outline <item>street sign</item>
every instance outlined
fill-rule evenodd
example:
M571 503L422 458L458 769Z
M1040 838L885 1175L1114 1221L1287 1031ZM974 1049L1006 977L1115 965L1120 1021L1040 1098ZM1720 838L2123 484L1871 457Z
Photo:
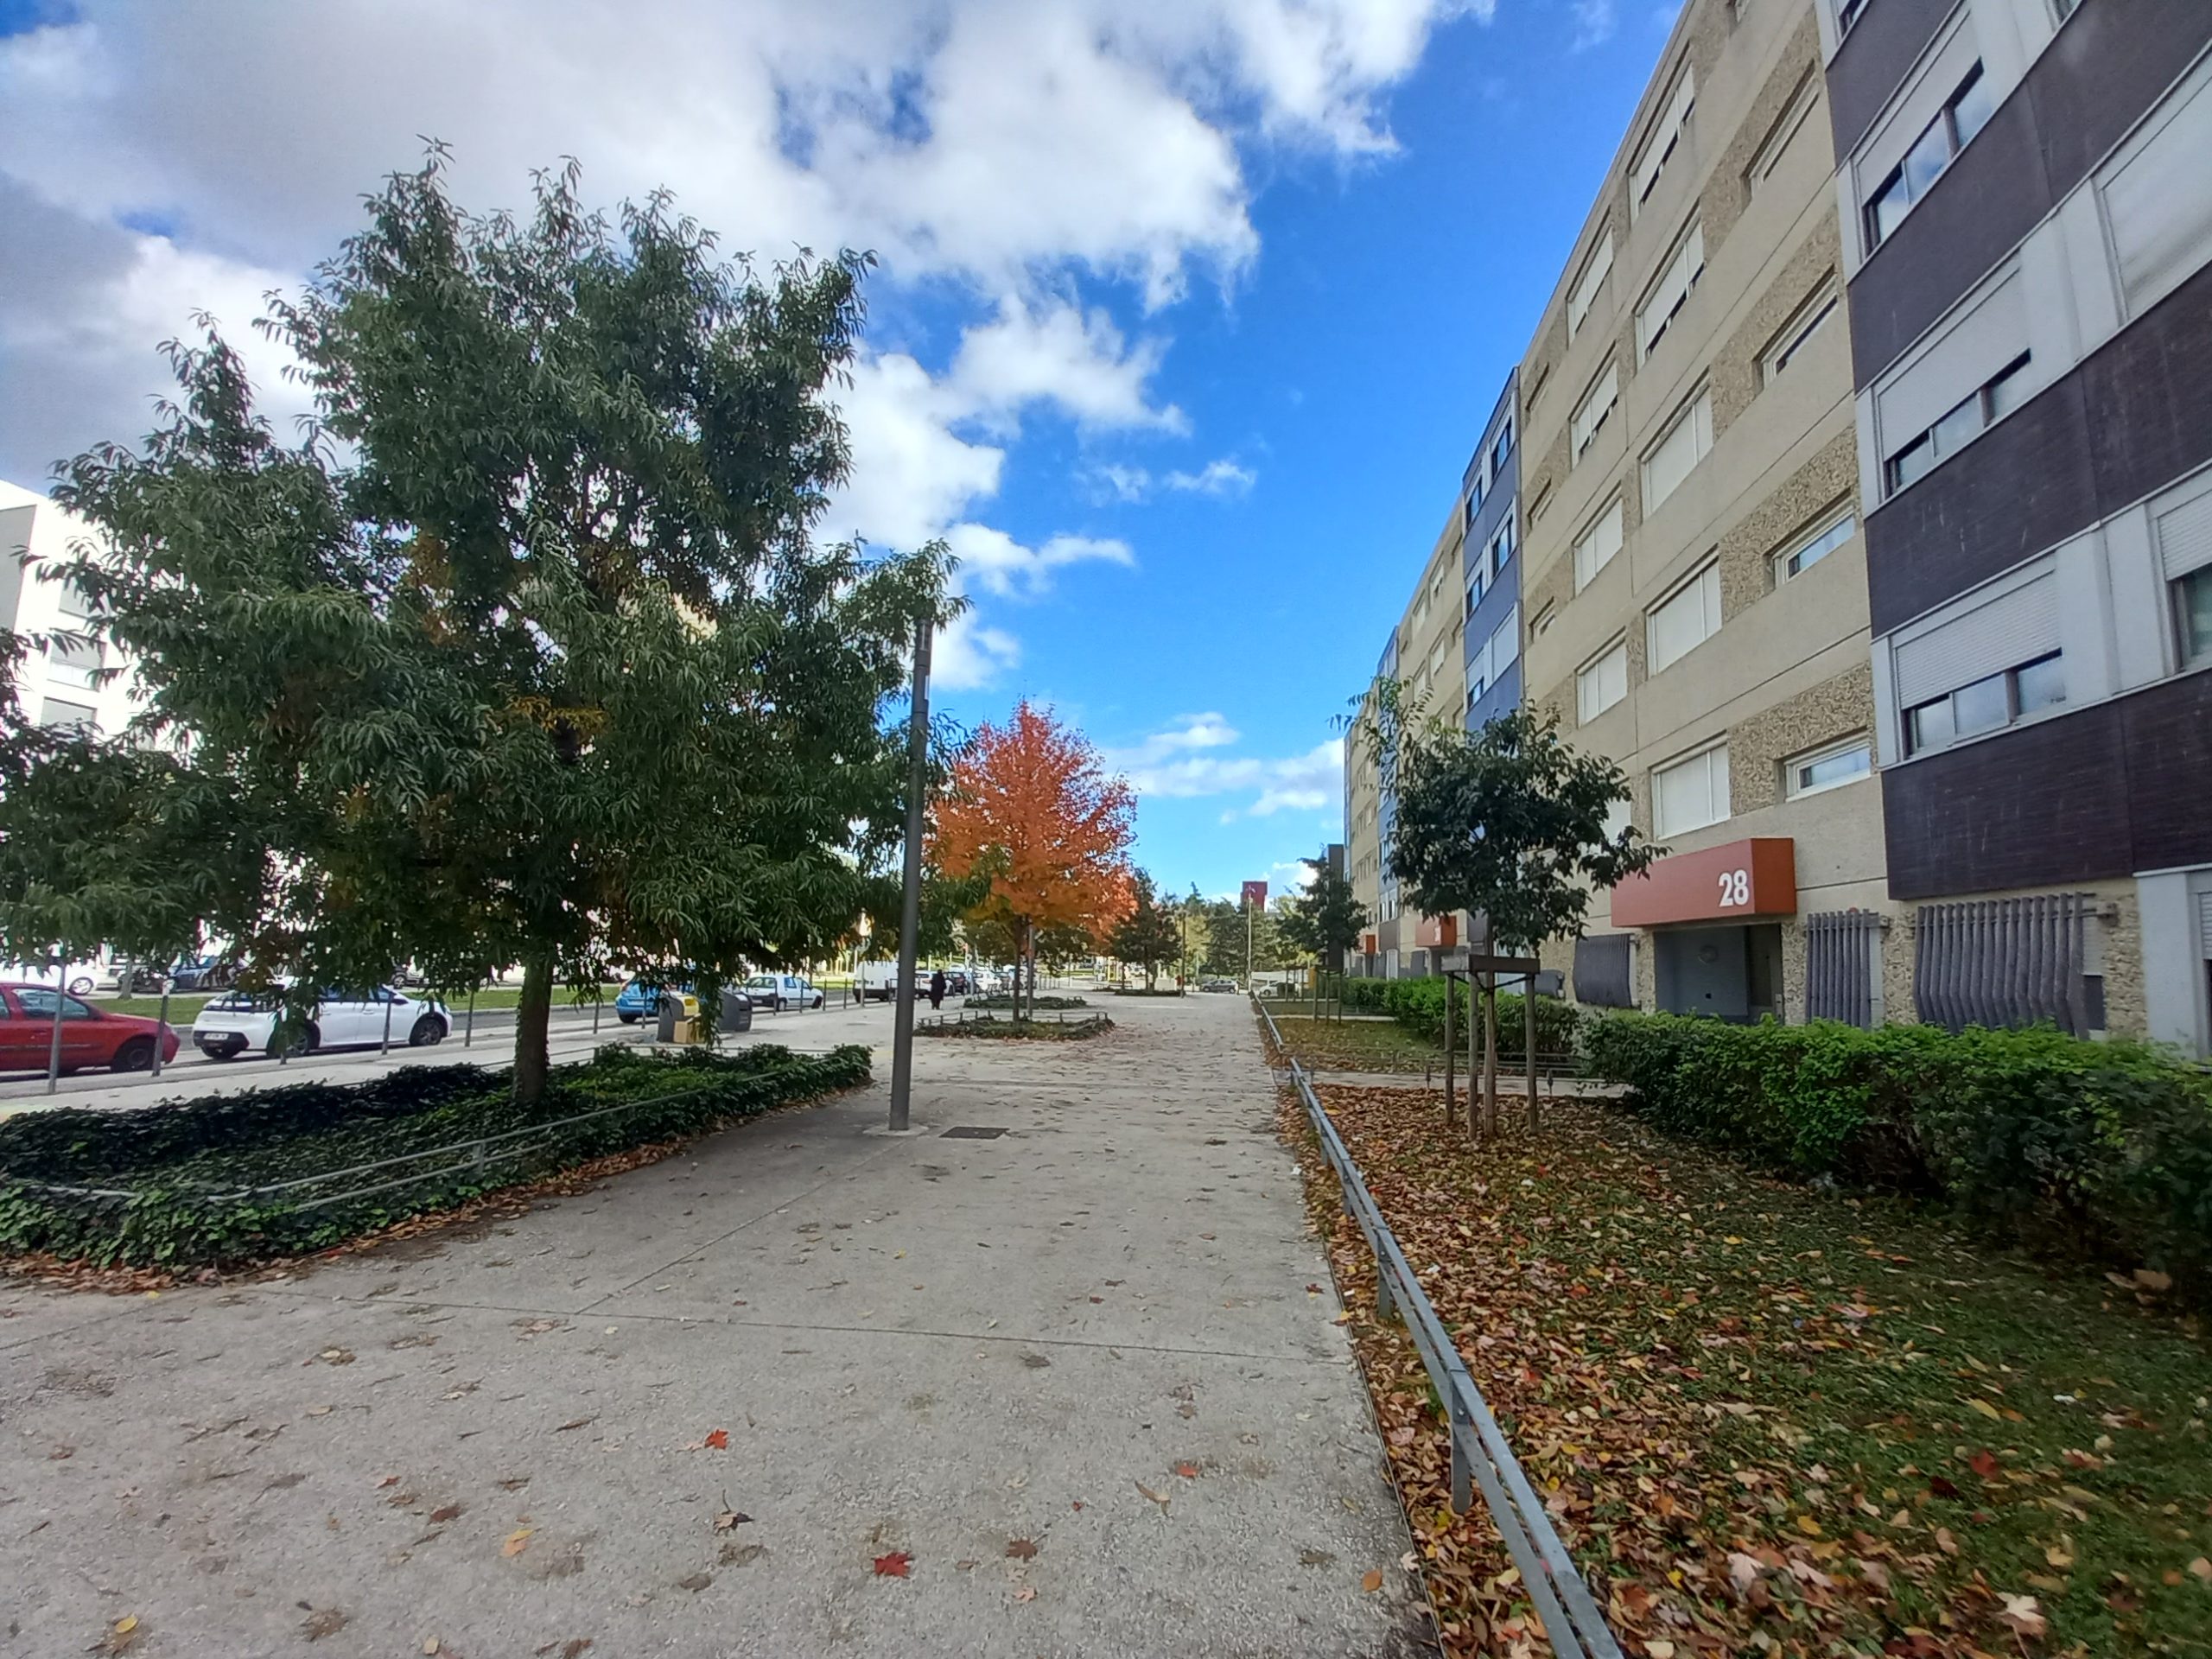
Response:
M1243 906L1255 911L1264 912L1268 893L1268 882L1262 880L1247 880L1243 882L1242 899Z

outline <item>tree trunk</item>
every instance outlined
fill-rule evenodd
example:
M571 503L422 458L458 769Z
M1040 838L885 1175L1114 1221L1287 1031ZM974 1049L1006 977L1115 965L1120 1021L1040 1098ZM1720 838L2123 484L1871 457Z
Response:
M1524 982L1524 1019L1525 1069L1529 1098L1528 1104L1527 1128L1532 1138L1539 1128L1539 1110L1537 1091L1538 1068L1536 1050L1537 1034L1536 1001L1534 976L1529 976Z
M544 1094L550 1067L548 1040L552 989L552 957L549 951L533 951L524 959L524 977L518 1003L514 1069L514 1100L524 1107L537 1105Z
M1495 1136L1500 1128L1497 1090L1497 1042L1495 976L1485 976L1484 1003L1484 1103L1485 1134Z
M1446 1119L1447 1125L1456 1122L1457 1112L1454 1061L1456 1052L1454 1022L1455 982L1451 974L1446 973L1445 979L1442 1026L1443 1074Z

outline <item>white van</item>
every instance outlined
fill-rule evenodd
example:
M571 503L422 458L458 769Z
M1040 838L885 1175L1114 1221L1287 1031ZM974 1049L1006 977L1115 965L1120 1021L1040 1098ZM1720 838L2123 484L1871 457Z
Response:
M855 972L855 982L865 1000L889 1002L895 999L898 983L898 963L894 961L883 962L863 962L857 964Z

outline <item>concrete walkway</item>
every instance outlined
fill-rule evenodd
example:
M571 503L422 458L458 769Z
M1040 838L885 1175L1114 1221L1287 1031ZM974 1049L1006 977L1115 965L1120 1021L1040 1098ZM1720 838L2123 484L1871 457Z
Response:
M134 1655L1059 1655L1399 1656L1430 1652L1425 1603L1398 1559L1409 1548L1317 1242L1306 1233L1294 1164L1273 1135L1273 1096L1247 1004L1223 998L1107 1001L1122 1030L1065 1049L923 1039L912 1136L883 1133L886 1086L734 1130L576 1198L270 1282L120 1300L0 1288L0 1655L79 1653L135 1614Z

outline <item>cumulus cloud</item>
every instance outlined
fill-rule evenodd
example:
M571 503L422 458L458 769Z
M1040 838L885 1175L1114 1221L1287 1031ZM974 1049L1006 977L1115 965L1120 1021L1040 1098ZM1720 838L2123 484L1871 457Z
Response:
M1575 26L1570 49L1582 51L1601 45L1611 39L1618 28L1617 0L1572 0L1570 10Z
M1219 496L1248 494L1257 480L1254 472L1226 458L1216 459L1197 472L1173 471L1167 474L1164 481L1169 489Z
M1250 469L1226 457L1214 460L1195 472L1176 468L1157 477L1147 467L1120 463L1105 463L1091 466L1081 478L1095 500L1132 504L1150 499L1158 489L1225 498L1248 495L1256 482L1256 474Z
M1176 798L1199 798L1232 795L1245 798L1224 809L1220 821L1268 817L1285 810L1319 810L1341 798L1344 741L1334 737L1302 753L1276 758L1229 753L1242 742L1242 735L1218 713L1185 715L1131 745L1103 751L1109 766L1124 773L1139 794Z
M84 0L0 44L0 474L36 479L54 458L147 428L149 399L169 389L153 346L186 329L193 308L216 311L281 423L301 403L251 324L266 288L294 286L359 223L360 194L419 159L424 133L452 146L454 194L473 208L516 204L529 170L577 156L593 198L608 202L665 186L734 252L873 248L892 290L954 315L955 350L938 368L918 346L868 356L841 398L853 435L855 474L824 530L902 546L969 524L998 493L1024 422L1047 410L1089 432L1186 433L1188 419L1151 386L1172 340L1154 319L1198 286L1234 287L1258 254L1247 157L1270 146L1351 159L1391 148L1383 102L1447 17L1489 15L1488 0L681 0L620 9L593 0L330 0L283 7L181 7L164 0ZM991 567L982 591L1027 594L1071 562L1128 563L1128 551L1063 536ZM956 647L983 674L1019 659L1010 635L972 622ZM1235 480L1207 467L1164 485L1234 493ZM1147 316L1135 339L1114 320L1114 301Z
M1131 550L1122 541L1064 534L1052 537L1036 548L1024 546L1001 531L979 524L963 523L947 531L946 540L960 563L960 575L965 582L1001 597L1036 597L1050 590L1055 571L1078 563L1103 563L1131 567L1136 563Z

